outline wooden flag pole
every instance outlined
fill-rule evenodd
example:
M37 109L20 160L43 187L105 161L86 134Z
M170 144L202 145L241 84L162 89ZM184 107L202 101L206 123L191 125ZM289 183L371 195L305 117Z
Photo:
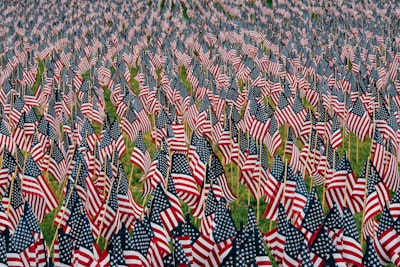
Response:
M28 157L28 153L26 153L24 157L24 160L22 172L21 187L22 188L23 188L24 174L25 174L26 164ZM24 138L25 140L25 137Z
M105 157L104 162L104 178L103 193L103 197L107 196L106 195L106 188L107 172L107 157Z
M356 161L358 164L359 160L359 139L360 138L356 137Z
M285 123L284 126L285 131L284 134L285 134L284 139L285 140L283 154L283 158L286 158L286 151L288 138L289 130L289 125Z
M130 189L132 182L134 170L134 166L132 163L131 167L132 165L131 169L131 173L130 174L128 188Z
M326 182L327 174L328 164L327 164L326 164L324 172L323 188L322 201L322 209L324 212L325 208L325 203L326 187ZM326 149L325 151L327 159L328 157L328 139L326 142ZM334 158L335 160L335 156L334 154ZM326 162L328 163L328 161Z
M97 167L97 163L96 159L97 155L97 142L95 142L94 147L94 153L93 157L94 161L94 177L92 178L97 179L98 177L98 175L96 171Z
M344 203L343 208L346 207L347 202L347 198L349 197L347 194L347 190L345 187L344 192L345 190L344 199ZM346 154L347 156L347 151Z
M303 167L303 172L302 174L305 180L306 166L308 162L309 158L309 156L311 151L311 147L312 131L312 127L311 114L311 109L309 109L309 110L311 125L309 136L308 150L307 152L306 159L305 163ZM310 177L310 192L312 187L313 183L313 180L311 176Z
M361 229L363 230L365 214L366 205L368 186L369 167L370 161L370 155L367 160L367 165L365 181L364 190L364 201L363 206L362 221L362 225ZM363 246L364 238L363 231L361 230L360 242L361 246L362 248Z
M48 183L49 180L49 169L51 161L51 158L53 153L54 143L55 143L53 139L51 145L50 150L49 159L47 163L46 173L45 174L45 178Z
M65 176L68 175L69 175L69 170L72 164L74 155L72 155L71 158L67 159L68 163L67 161L68 164L67 165ZM62 178L62 183L59 183L57 190L60 190L61 186L66 182L64 181L68 179L65 179L65 177ZM74 150L76 149L76 145L74 145Z
M1 155L0 156L0 169L2 169L3 164L3 160L5 151L4 147L5 149L5 145L4 142L1 146L0 151Z
M248 193L248 201L247 205L250 206L250 196L251 192L250 194L250 189L249 187L247 191Z
M312 172L314 172L315 168L315 162L316 152L318 140L317 137L318 139L318 133L319 132L315 131L314 149L313 156L312 161L313 159Z
M240 129L238 129L238 154L237 177L237 189L236 187L237 193L236 191L238 202L237 202L239 205L240 193L240 171L241 173L240 166L240 153L241 147L240 149L241 140Z
M65 205L65 208L62 214L61 219L63 219L69 203L70 199L72 195L73 190L76 186L79 179L80 172L82 164L80 163L78 167L77 174L75 178L75 181L73 187L70 191L67 198ZM50 253L51 252L53 248L55 241L57 237L57 234L61 224L61 222L57 224L57 227L54 234L52 242L49 248ZM61 204L60 208L60 210L62 206Z
M7 213L7 217L9 216L10 210L11 200L13 192L13 187L16 176L18 171L18 167L16 165L15 170L15 171L12 177L11 183L10 186L9 200L8 204Z
M288 162L285 158L285 164L284 179L284 184L281 200L281 202L284 206L285 196L286 185L287 177Z
M263 145L260 139L259 144L259 164L260 162L259 169L258 181L257 190L257 224L259 223L260 211L260 207L261 189L261 178L262 160L262 153Z

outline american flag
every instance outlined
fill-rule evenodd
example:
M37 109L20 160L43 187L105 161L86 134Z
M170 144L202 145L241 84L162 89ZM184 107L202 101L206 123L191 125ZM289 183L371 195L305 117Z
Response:
M24 196L25 196L38 220L38 221L42 222L46 214L54 209L58 206L57 200L53 192L43 176L42 177L41 172L37 165L31 156L28 156L24 163L25 167L21 182L22 192Z
M144 188L143 195L145 196L152 193L155 188L156 188L158 184L165 185L165 179L167 176L169 166L170 162L169 156L167 151L159 149L158 149L150 167L145 178L144 183Z
M366 267L374 266L378 266L381 264L379 258L378 254L376 252L374 247L373 242L370 237L367 237L366 241L367 241L366 249L363 257L362 262Z
M314 186L308 197L306 205L304 209L304 218L301 224L301 229L305 236L307 241L311 240L312 237L317 233L321 226L324 220L324 215L321 203L318 196L316 192L316 188Z
M131 162L136 165L146 174L149 169L151 164L151 160L150 155L147 149L141 132L138 133L136 141L130 160Z
M345 261L349 264L357 265L361 265L363 254L362 248L360 243L360 239L357 227L356 222L351 212L348 208L345 208L343 215L343 233L342 240L343 248L342 255Z
M62 229L59 229L57 234L58 236L56 242L55 240L54 249L54 256L53 263L56 265L71 265L72 258L73 252L73 241L72 237L61 228Z
M371 119L359 99L357 99L352 108L348 111L346 121L346 127L358 137L359 139L364 140L367 135L369 134L371 125Z
M106 200L100 208L95 221L96 226L99 230L99 234L103 236L106 240L111 241L112 235L119 231L120 223L120 219L119 215L117 189L118 191L121 181L121 177L117 177L114 181L107 196Z
M235 226L229 210L226 207L226 203L225 199L221 198L217 205L214 220L215 224L215 228L212 232L213 239L215 242L214 247L206 261L206 266L216 266L220 265L227 254L228 254L232 247L232 242L237 233L237 230Z
M281 198L283 193L283 189L284 177L285 167L280 156L276 155L274 158L274 162L271 170L268 176L268 181L266 189L266 195L268 198L269 204L266 209L263 216L271 220L275 220L277 218L279 203L281 202Z
M283 262L283 258L285 246L286 232L289 223L286 216L284 208L282 205L279 205L278 210L278 224L276 228L275 228L271 231L267 232L264 236L264 240L266 241L267 245L271 252L277 262Z
M17 227L11 240L11 249L13 253L19 254L20 258L20 262L15 264L42 266L45 266L47 262L47 253L45 244L43 234L37 221L35 216L28 203L26 201L24 209L24 214L19 222Z
M196 182L190 170L188 162L186 158L185 154L179 153L173 153L171 161L171 168L170 177L174 182L178 196L188 205L193 208L195 207L198 200L200 194L198 193Z
M298 266L298 258L300 251L301 248L304 241L304 237L303 233L290 223L289 223L287 228L286 231L285 247L284 251L283 264L286 266Z
M367 184L367 188L365 204L365 212L363 218L363 224L362 232L365 238L368 236L373 237L377 227L377 223L375 217L378 214L383 211L384 207L390 198L389 191L382 181L381 177L379 175L374 166L371 162L367 162L364 167L360 176L360 179L365 179Z
M328 265L329 266L343 264L345 259L341 256L332 240L329 236L326 229L323 226L316 234L315 239L311 242L310 246L311 258L314 266L324 266Z
M72 264L85 265L96 264L96 260L95 257L96 253L94 245L95 240L92 231L91 223L88 218L86 214L76 210L75 216L71 216L69 220L69 224L72 229L71 234L75 240L74 249L72 257Z
M385 206L380 219L378 229L376 233L376 238L374 242L375 247L380 259L381 264L388 263L386 262L393 261L396 265L399 258L397 244L396 246L396 241L399 237L399 233L395 229L396 222L391 215L390 210Z

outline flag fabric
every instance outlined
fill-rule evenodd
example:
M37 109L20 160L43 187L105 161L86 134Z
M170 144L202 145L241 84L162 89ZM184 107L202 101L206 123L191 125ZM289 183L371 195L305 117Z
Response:
M170 177L174 182L177 194L182 201L194 209L196 207L200 193L198 192L196 182L189 167L189 163L187 161L185 154L181 153L175 153L172 155L171 164Z
M151 164L151 160L150 155L147 149L142 136L141 131L137 136L136 143L131 156L130 161L134 164L136 165L146 174L149 169Z
M326 266L400 264L400 253L396 242L399 238L400 84L399 28L395 27L400 15L395 4L370 1L346 1L342 3L303 3L256 1L227 1L223 3L187 0L125 3L104 1L89 1L79 4L42 1L14 2L0 6L2 17L0 55L0 191L0 265L35 266L126 266L272 266L263 245L264 240L278 264L288 266ZM250 210L247 226L236 229L233 218L237 218L235 200L243 204L243 190L249 190L249 205L266 205L263 219L258 222ZM46 246L49 231L41 231L58 202L62 203L54 221L58 231L50 252ZM265 219L278 222L278 226L260 234ZM371 159L360 173L356 163L368 153ZM360 235L367 240L367 252L362 253ZM355 228L354 218L361 217L361 233ZM349 152L342 160L337 159L347 144ZM107 246L98 247L98 237L107 239ZM184 220L186 205L191 211L191 218ZM200 222L198 230L190 221L194 216ZM126 10L137 15L127 19ZM131 166L123 166L130 156ZM57 184L60 197L55 197Z
M43 234L37 221L35 216L30 208L29 204L25 202L24 214L19 223L11 240L11 250L20 256L20 260L22 265L28 265L45 266L47 261L47 253L45 244Z
M28 157L25 162L25 171L23 175L23 179L22 192L27 199L31 206L37 218L40 222L43 221L45 214L55 209L58 205L57 201L52 191L44 178L41 174L41 172L37 165L34 161L32 157Z

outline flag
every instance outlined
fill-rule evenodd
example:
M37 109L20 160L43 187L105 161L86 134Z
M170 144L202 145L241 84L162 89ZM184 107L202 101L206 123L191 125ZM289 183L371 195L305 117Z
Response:
M286 231L285 248L284 246L283 265L286 266L298 266L298 258L300 251L301 248L304 241L304 237L303 233L290 223L289 222Z
M141 131L137 136L136 143L131 156L130 161L134 164L136 165L146 174L149 169L151 164L151 160L150 155L147 149L142 136Z
M383 211L383 209L386 204L390 199L389 191L382 181L382 180L375 168L371 162L367 162L364 167L360 176L360 179L365 179L367 184L367 188L363 220L362 225L363 225L362 232L365 238L368 236L372 238L377 229L377 223L375 217L378 214Z
M221 198L216 208L215 218L214 216L215 227L212 233L213 239L215 242L214 246L209 255L206 262L206 266L219 266L227 255L228 255L232 247L232 242L237 233L237 231L230 213L229 209L226 208L226 202L224 198Z
M367 237L366 241L367 241L366 249L363 257L362 264L366 267L374 266L378 266L381 265L378 255L375 250L373 243L370 237Z
M278 226L271 231L267 232L264 236L264 240L265 240L269 249L274 257L275 261L282 263L283 261L284 252L285 248L286 233L288 226L289 222L288 221L285 212L284 207L280 204L278 208Z
M124 138L120 130L118 120L114 120L110 126L110 130L109 132L112 139L112 140L113 145L121 158L124 153L125 153L126 149L125 143L124 142Z
M46 246L44 241L44 237L37 220L35 216L28 203L26 201L24 209L24 213L17 227L11 240L11 249L14 253L19 254L22 265L27 266L46 266L47 260L47 255Z
M92 231L91 223L88 218L85 212L83 212L76 210L75 216L71 216L68 223L72 229L71 234L76 241L73 252L72 259L72 265L76 265L89 266L92 264L96 264L96 255L97 251L94 245L95 240Z
M286 144L285 149L286 147L285 153L286 155L290 155L290 159L289 163L288 163L293 172L296 173L303 170L303 165L301 161L300 160L300 152L292 131L289 127L288 134Z
M173 153L182 153L186 154L187 152L186 137L184 129L184 125L179 123L173 123L167 125L167 134L168 138L167 139L169 146L170 151Z
M129 184L124 170L122 164L120 164L117 176L119 180L119 185L117 193L118 203L118 209L121 222L129 229L133 229L135 220L140 217L143 212L143 207L139 205L133 196L131 190L128 189Z
M297 93L292 106L293 116L289 117L289 121L288 122L290 126L293 130L294 135L298 137L301 133L302 128L307 115L307 111L305 109L300 97L300 92L297 92Z
M342 242L343 250L342 254L343 258L347 263L355 266L363 266L362 261L363 257L362 248L360 242L359 235L357 227L356 222L351 212L348 208L345 208L343 215L343 233Z
M169 192L168 195L159 184L153 194L153 197L151 201L150 212L150 220L158 225L162 226L166 230L168 234L176 227L178 226L178 223L184 220L181 208L176 200L176 198L171 195L176 192ZM173 184L170 185L170 190L173 191Z
M335 245L332 240L328 235L326 230L323 226L318 232L313 240L311 241L310 246L311 258L314 266L346 266L342 257L339 253Z
M171 166L170 179L173 179L176 189L178 195L181 200L185 203L191 207L195 209L197 202L198 204L198 199L200 195L197 189L196 182L189 167L185 154L181 153L173 153L171 161Z
M268 205L265 211L263 216L271 220L275 220L278 213L278 208L282 198L283 190L284 177L285 167L280 156L276 155L274 158L274 162L271 170L268 176L268 181L266 189L266 195L268 198Z
M112 236L119 231L120 224L120 220L119 216L117 191L119 188L121 180L121 177L117 177L114 181L108 193L107 198L101 207L98 213L95 218L95 225L99 230L99 234L103 236L107 241L111 241Z
M396 265L400 265L400 252L398 244L397 246L397 241L400 237L400 235L396 228L396 223L390 213L390 210L385 206L380 219L378 229L376 233L375 242L375 247L379 256L381 260L381 264L391 261Z
M154 237L154 233L150 227L148 227L148 221L147 217L143 217L143 221L136 219L135 226L132 237L127 239L125 243L125 248L123 252L126 260L126 264L132 264L145 265L143 266L149 265L149 255L148 255L151 242L153 237Z
M25 162L25 167L23 175L22 193L25 196L38 220L38 221L42 222L46 213L50 212L58 206L57 200L54 194L50 188L37 165L31 156L28 156Z
M270 118L270 122L268 132L265 137L264 142L269 150L271 155L275 155L275 153L277 150L282 144L281 135L280 137L279 129L277 123L277 119L276 121L275 116L273 116Z
M48 153L50 153L50 157L48 162L48 172L59 182L63 181L65 174L67 170L67 162L59 146L59 142L55 139L54 142L52 146L52 150Z
M67 233L64 232L63 228L59 228L58 231L57 235L58 235L57 239L54 244L54 258L53 262L55 266L70 266L71 264L72 257L73 251L73 240L71 236Z
M357 99L353 106L350 109L347 113L346 124L347 128L356 135L359 139L364 140L365 138L370 132L371 123L371 119L369 115L364 108L360 100L358 99Z
M343 141L341 133L340 128L338 117L336 113L335 113L332 119L332 124L330 136L330 141L333 149L336 150L342 145Z
M317 234L322 225L324 221L324 215L321 203L317 194L315 186L313 187L308 197L307 203L304 209L304 219L300 222L301 227L300 229L304 234L307 242L310 242L313 236Z

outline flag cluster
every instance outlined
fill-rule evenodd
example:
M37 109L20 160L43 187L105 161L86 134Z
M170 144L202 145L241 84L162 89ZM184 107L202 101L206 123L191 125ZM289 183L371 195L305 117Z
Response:
M244 266L272 266L266 247L277 263L286 266L363 266L393 263L400 266L400 189L400 175L398 165L400 158L400 67L399 10L394 3L367 3L357 1L309 3L305 1L229 1L173 0L127 3L123 1L73 1L35 1L7 3L1 6L0 49L0 265L23 266ZM241 197L231 189L241 183L257 201L257 214L261 214L259 202L266 206L262 220L271 224L262 234L252 207L249 207L247 226L236 227L234 205ZM368 158L361 172L355 174L354 148L358 159L359 142ZM227 168L239 170L228 182ZM47 229L52 222L55 235L49 238ZM360 232L354 218L361 218ZM141 197L132 190L142 191ZM142 206L137 198L144 198Z

